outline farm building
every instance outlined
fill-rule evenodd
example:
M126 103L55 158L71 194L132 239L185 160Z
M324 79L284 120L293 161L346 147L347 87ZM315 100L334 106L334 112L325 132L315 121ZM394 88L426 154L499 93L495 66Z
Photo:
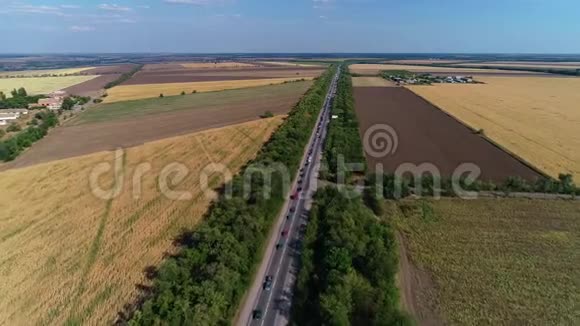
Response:
M4 109L0 112L3 113L12 114L16 114L18 118L21 115L26 115L28 114L28 110L26 109L22 109L12 108L10 109Z
M51 110L57 110L61 109L62 104L63 100L59 98L46 98L42 99L38 99L38 103L29 105L29 108L47 108Z
M0 124L1 126L6 125L10 122L16 120L18 117L18 115L14 113L0 113Z

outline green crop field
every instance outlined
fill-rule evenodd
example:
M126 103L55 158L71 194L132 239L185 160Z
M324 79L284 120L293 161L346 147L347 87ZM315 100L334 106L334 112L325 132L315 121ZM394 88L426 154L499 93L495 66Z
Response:
M454 325L580 325L580 201L511 199L507 200L485 199L470 201L448 199L437 201L415 201L387 202L389 209L397 213L396 223L404 239L407 253L414 265L431 275L433 285L431 291L423 292L445 324Z
M81 114L74 123L79 124L110 121L121 119L141 117L146 115L181 110L188 110L200 108L217 107L229 105L233 106L237 103L247 103L253 101L280 101L284 98L294 96L305 93L312 85L312 81L305 81L301 82L294 82L283 84L232 90L173 96L161 98L156 98L121 102L106 104L102 104Z
M10 91L23 87L27 90L29 94L45 94L62 89L99 77L98 75L88 75L84 76L75 76L53 77L35 77L13 78L0 78L0 91L5 93L8 96L10 96Z

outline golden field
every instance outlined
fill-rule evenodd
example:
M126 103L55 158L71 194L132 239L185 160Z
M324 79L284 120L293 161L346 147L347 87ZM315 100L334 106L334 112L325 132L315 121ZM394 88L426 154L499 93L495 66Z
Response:
M38 70L12 71L0 72L0 78L15 76L22 77L38 77L48 75L67 75L80 73L87 70L93 69L95 67L85 67L81 68L68 68L60 69Z
M387 61L383 63L390 64L403 64L401 65L410 64L448 64L465 62L467 60L456 60L436 59L409 59L405 60L399 60Z
M296 67L321 67L321 65L314 63L310 64L302 63L289 62L275 61L261 61L258 63L262 63L272 65Z
M54 77L35 77L13 78L0 78L0 91L9 96L11 91L16 88L24 87L29 94L45 94L72 86L98 77L98 75L88 75L84 76L76 76Z
M96 180L105 191L119 185L120 195L111 199L100 199L91 193L89 179L91 171L100 164L113 164L114 152L103 152L0 173L1 196L0 205L0 325L100 325L111 324L122 307L137 297L136 284L149 284L144 275L146 267L158 265L166 252L173 252L172 240L184 229L195 227L211 202L203 193L199 182L202 169L210 163L224 164L234 174L253 157L282 121L283 117L275 117L158 141L127 149L117 162L123 177L114 179L112 170L106 171ZM172 174L165 179L160 172L169 163L183 163L189 172L181 182L175 183L178 177ZM168 180L168 187L175 191L189 191L192 197L185 200L171 200L161 193L158 179ZM224 180L219 173L209 173L209 187L218 187Z
M454 64L454 66L479 66L502 67L527 68L542 68L565 69L580 69L580 62L521 62L513 61L515 62L505 61L494 61L492 62L466 63Z
M204 62L200 63L184 63L180 65L184 67L192 69L216 68L241 68L254 67L254 65L253 64L238 62L225 62L215 63L207 62Z
M411 90L478 131L482 128L486 136L500 145L551 176L557 177L559 173L570 173L580 182L580 111L577 106L580 101L580 78L511 77L481 77L477 79L487 84L475 85L444 84L433 86L409 86Z
M123 101L159 97L161 93L165 96L179 95L183 92L190 95L193 91L202 92L206 92L262 86L268 85L281 84L285 82L289 82L301 79L312 80L312 77L303 77L295 78L280 78L262 79L240 80L231 80L204 82L174 83L151 84L129 85L125 85L117 86L107 91L108 95L104 100L105 103L109 103Z
M486 69L464 68L440 67L421 66L386 64L354 64L349 66L350 72L363 75L375 75L379 73L383 70L406 70L411 72L442 73L462 73L477 74L478 72L483 73L511 73L509 74L518 73L526 74L526 72L506 71L502 70Z
M387 80L381 77L352 77L352 83L354 87L391 87L396 85L392 82Z

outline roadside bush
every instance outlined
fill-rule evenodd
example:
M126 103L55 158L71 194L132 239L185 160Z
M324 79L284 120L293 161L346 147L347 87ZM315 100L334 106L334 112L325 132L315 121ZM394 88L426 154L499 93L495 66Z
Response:
M164 96L164 95L162 92L159 96L159 98L163 98Z
M338 87L336 96L332 107L331 114L338 117L331 120L329 127L324 149L324 159L329 168L325 178L331 181L336 181L339 173L343 174L348 181L354 174L341 163L359 163L363 164L362 170L359 174L364 175L366 170L366 162L360 137L357 117L354 107L354 100L352 92L352 80L350 75L345 72L341 76L338 82Z
M365 206L360 198L352 199L345 198L336 188L327 187L319 190L316 194L304 240L304 249L301 259L301 269L297 278L292 314L294 325L412 325L412 321L398 310L399 299L395 281L395 276L398 269L398 252L393 232L388 224L379 222L370 210Z
M6 130L8 132L17 132L22 130L20 126L16 123L14 122L9 125Z
M274 219L278 214L290 189L283 189L284 179L280 173L272 173L272 186L270 199L262 196L265 186L263 176L270 170L274 163L286 166L292 175L296 175L302 155L323 103L334 69L329 69L318 82L314 84L290 113L288 117L262 148L256 158L247 165L258 170L253 175L251 192L246 200L244 196L244 187L243 172L231 179L232 199L222 195L212 206L201 223L194 232L186 233L182 238L186 244L175 258L170 258L162 264L155 280L151 296L145 299L131 318L129 325L157 325L161 324L190 325L225 325L230 323L242 297L251 283L255 268L261 257L262 248L271 228Z
M97 104L103 102L103 100L101 99L93 99L93 103Z

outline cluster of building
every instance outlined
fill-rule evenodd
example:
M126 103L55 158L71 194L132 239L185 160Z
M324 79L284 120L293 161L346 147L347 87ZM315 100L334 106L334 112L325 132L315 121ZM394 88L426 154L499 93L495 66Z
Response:
M18 119L22 115L27 115L29 110L25 109L2 109L0 113L0 126L6 125Z
M63 102L67 95L65 91L56 91L47 95L49 96L46 98L39 99L37 103L29 104L29 109L34 109L45 108L51 110L57 110L61 109ZM28 109L2 109L0 112L0 126L4 126L10 124L21 117L21 115L28 115Z
M430 85L434 83L447 83L456 84L454 83L468 84L479 83L470 76L438 76L429 74L413 75L406 75L402 76L396 75L388 75L389 79L393 81L399 85Z
M63 91L56 91L49 94L47 98L39 99L37 103L30 104L29 107L30 109L37 108L46 108L52 110L57 110L61 109L63 102L67 95L67 93Z

